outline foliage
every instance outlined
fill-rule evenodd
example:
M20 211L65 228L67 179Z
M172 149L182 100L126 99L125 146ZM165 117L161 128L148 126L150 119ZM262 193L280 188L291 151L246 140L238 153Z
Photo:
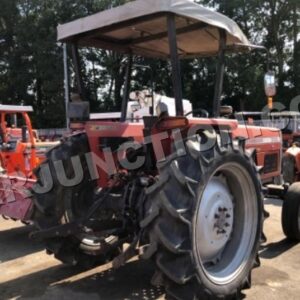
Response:
M56 29L57 25L115 6L123 4L127 0L62 0L0 0L0 102L7 103L33 105L35 110L34 125L38 127L64 127L64 102L62 45L56 42ZM264 45L271 50L272 67L277 71L278 81L278 95L276 100L287 104L294 97L300 94L300 33L299 29L300 9L299 0L198 0L199 3L224 13L235 20L253 43ZM85 53L81 68L85 71L84 83L94 111L115 111L120 109L121 97L125 71L124 62L127 57L104 50L81 50ZM263 76L266 66L266 54L255 50L250 54L228 55L223 97L223 104L232 104L236 110L242 109L255 110L261 109L267 103L263 91ZM195 108L202 107L210 110L213 96L215 69L215 59L198 59L182 62L184 97L192 101ZM156 90L172 95L170 68L169 63L164 61L152 61L148 59L135 58L134 64L151 66L152 71L136 66L133 78L134 89L139 89L150 85L153 77ZM75 84L74 76L71 72L71 83Z

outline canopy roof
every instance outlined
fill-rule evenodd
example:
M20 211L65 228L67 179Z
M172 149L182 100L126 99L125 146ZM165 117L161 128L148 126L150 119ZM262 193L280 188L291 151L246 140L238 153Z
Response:
M238 116L263 116L280 117L300 117L300 112L294 111L289 111L273 112L269 112L265 111L267 112L236 112L235 115Z
M250 46L250 43L239 27L234 21L223 15L214 11L207 9L195 3L188 0L138 0L127 4L58 26L58 41L78 43L79 46L90 46L105 49L114 50L118 52L129 53L145 56L167 58L170 54L168 40L168 29L166 17L170 14L174 14L176 23L177 33L178 50L181 57L215 55L219 49L219 40L220 38L219 29L224 29L227 34L227 46L232 46L237 44L241 44L245 46Z
M300 115L300 113L296 111L283 111L281 112L274 112L270 114L271 116L280 117L299 117Z
M34 112L32 106L28 106L14 105L4 105L0 104L0 112L13 113Z

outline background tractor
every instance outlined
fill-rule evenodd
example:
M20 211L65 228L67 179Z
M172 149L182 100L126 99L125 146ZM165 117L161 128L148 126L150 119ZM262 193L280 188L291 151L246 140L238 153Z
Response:
M283 150L285 151L289 148L296 142L300 142L300 113L295 111L283 111L281 112L271 112L270 115L270 119L272 126L281 129L282 133L283 141Z
M0 135L0 157L1 167L0 190L0 214L7 218L24 221L29 221L31 217L32 202L30 196L29 189L35 181L35 177L33 171L46 157L46 152L51 148L57 145L59 142L40 142L37 131L32 128L31 122L28 113L33 111L32 106L22 106L0 105L0 116L1 120Z
M0 137L0 151L1 165L6 174L18 175L29 178L33 178L33 169L35 169L41 161L45 159L47 151L58 144L58 142L41 142L39 139L38 132L32 128L31 121L28 113L33 111L32 106L22 106L0 105L0 116L1 120Z
M72 118L76 119L76 128L82 128L83 132L71 136L47 154L47 159L36 170L37 183L33 187L33 199L35 206L33 218L40 230L32 236L44 240L48 251L64 262L75 264L97 258L105 261L112 259L114 267L119 267L139 252L143 258L153 260L156 266L153 282L166 288L167 295L177 299L226 299L239 298L242 290L251 286L251 270L259 265L258 251L262 235L262 227L264 218L261 180L268 181L280 174L281 136L279 131L266 128L239 126L237 120L219 119L226 51L251 50L251 45L235 22L220 14L206 9L190 1L166 0L138 1L72 22L58 27L58 39L71 45L79 97L82 101L71 103ZM114 122L107 116L89 119L81 71L79 47L95 47L127 54L127 68L121 113ZM150 105L138 118L127 120L128 101L130 92L132 62L135 55L170 60L172 68L174 117L168 104L159 101L155 107ZM184 117L180 59L217 55L218 59L212 119L206 112L202 118L194 118L192 110L189 118ZM266 160L272 161L259 177L259 171ZM123 251L125 243L130 245Z
M282 131L283 147L284 152L289 148L295 143L300 142L300 113L295 111L282 111L280 112L241 112L235 113L235 116L239 121L242 124L252 125L264 127L272 127L280 129Z
M266 127L266 126L280 129L282 133L282 138L283 152L281 161L282 165L282 175L274 178L272 183L266 184L267 196L278 197L283 200L282 215L282 225L284 233L289 239L296 241L300 241L300 157L300 142L299 112L291 111L284 111L280 112L240 112L235 114L236 117L240 124L244 124L247 126L257 126ZM265 169L268 164L266 160L264 167Z
M300 241L300 142L300 113L292 111L283 111L279 112L271 113L271 121L274 127L280 128L282 132L283 142L283 148L284 152L282 160L282 171L284 186L282 217L282 225L285 235L290 239L296 241Z

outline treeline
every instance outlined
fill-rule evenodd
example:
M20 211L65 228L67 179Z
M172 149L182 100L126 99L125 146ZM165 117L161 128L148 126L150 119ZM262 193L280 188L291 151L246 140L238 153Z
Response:
M66 22L127 2L123 0L110 1L106 0L0 0L0 103L32 105L35 110L34 125L40 128L64 126L63 54L62 45L56 42L56 28L58 24ZM294 97L300 94L300 0L199 0L197 2L226 14L237 22L253 44L263 45L271 50L272 68L276 70L278 81L278 93L276 100L287 104ZM95 50L84 50L84 81L93 111L119 111L124 80L124 57L109 51ZM232 104L236 110L260 110L266 103L263 88L263 76L266 69L266 56L264 52L255 51L250 54L231 55L227 59L227 64L223 98L224 104ZM213 58L182 61L184 97L191 100L195 108L205 108L210 110L213 97L213 86L215 74L215 62ZM152 70L139 68L135 69L133 78L134 88L138 89L151 85L151 78L155 78L154 85L156 90L172 95L169 63L162 61L155 61L147 59L135 58L135 64L150 66ZM70 60L70 68L72 71L72 64ZM71 82L73 86L73 76Z

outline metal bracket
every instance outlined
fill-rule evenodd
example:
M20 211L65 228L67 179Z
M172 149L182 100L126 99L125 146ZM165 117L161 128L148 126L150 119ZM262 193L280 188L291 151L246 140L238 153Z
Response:
M128 248L122 253L114 259L112 265L114 269L117 269L124 265L126 262L135 256L138 255L139 252L137 248L137 244L139 240L139 236L136 236L135 238Z

